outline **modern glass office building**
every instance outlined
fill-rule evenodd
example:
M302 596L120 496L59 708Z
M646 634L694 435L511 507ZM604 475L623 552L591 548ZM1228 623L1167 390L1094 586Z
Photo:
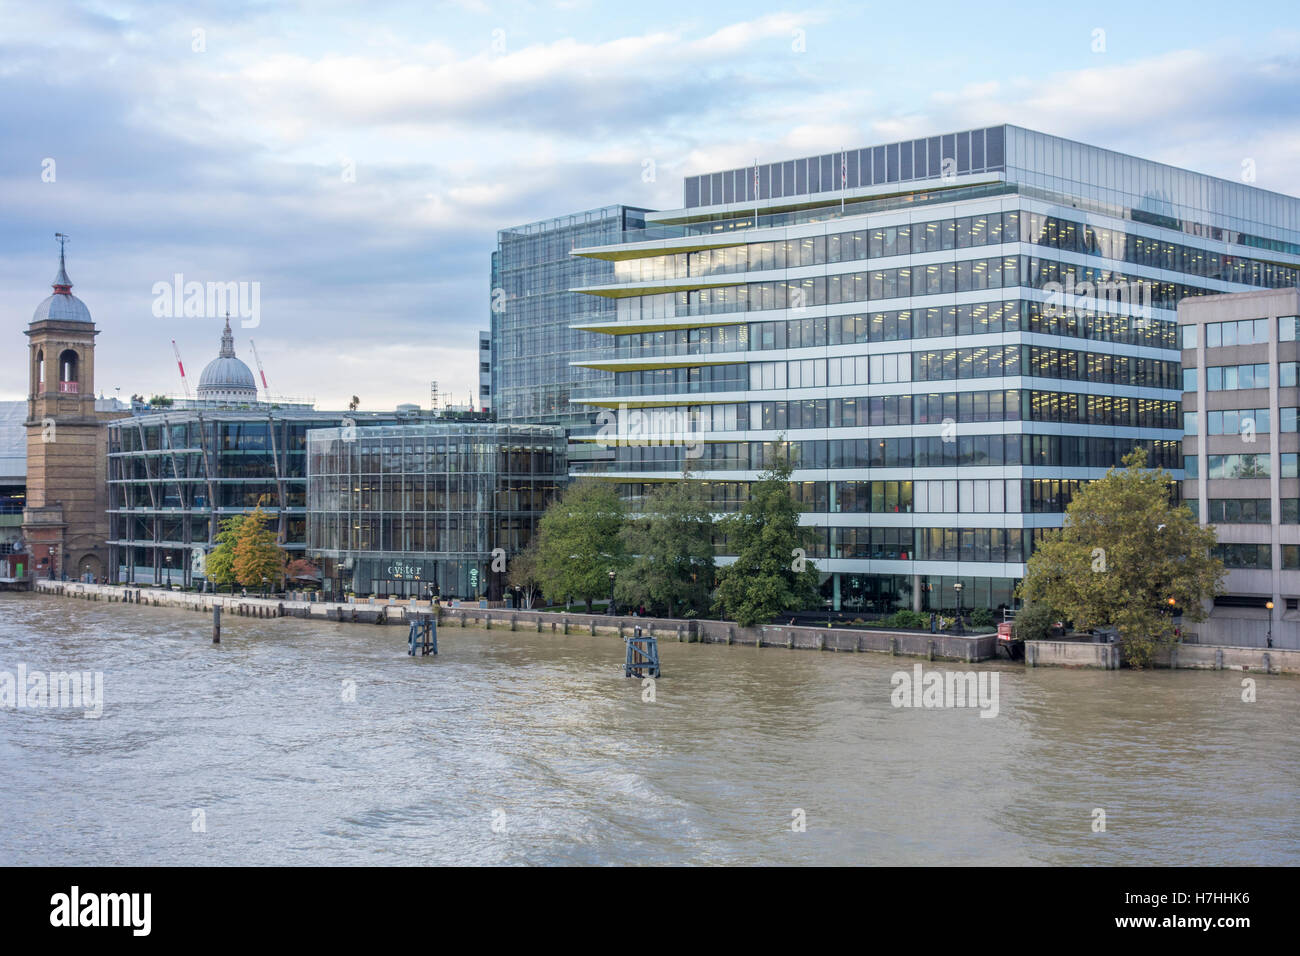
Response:
M604 341L571 359L573 366L602 373L572 390L575 403L616 412L627 440L606 438L605 460L575 461L570 471L614 480L632 503L653 483L679 474L690 447L692 472L710 483L717 511L733 510L781 441L796 455L795 492L806 505L827 605L835 609L954 608L958 581L965 608L1007 605L1038 535L1056 525L1079 484L1100 477L1137 443L1181 480L1182 385L1175 309L1184 296L1295 286L1300 278L1300 199L1011 126L998 126L689 177L682 209L646 215L646 227L574 250L574 259L601 261L614 275L574 288L596 304L570 324Z
M395 427L312 430L307 437L307 547L322 559L323 588L366 594L423 596L431 584L445 597L485 596L499 599L507 582L502 561L494 562L494 551L507 562L526 546L541 514L566 483L567 466L565 433L560 427L461 423L430 423Z
M581 428L590 425L593 415L589 409L569 403L573 387L596 379L598 374L569 362L575 352L601 345L604 337L591 335L574 326L614 317L612 301L574 294L571 288L613 279L613 264L607 260L571 256L573 248L618 242L624 231L641 227L646 210L616 205L501 230L491 269L492 405L500 422L552 424Z
M108 423L108 454L110 579L116 582L193 584L204 579L193 555L211 550L222 519L250 511L260 505L291 559L306 555L307 430L342 424L344 420L377 426L402 420L396 413L337 412L317 411L307 404L248 403L242 408L223 401L192 401L165 408L139 408L133 416Z

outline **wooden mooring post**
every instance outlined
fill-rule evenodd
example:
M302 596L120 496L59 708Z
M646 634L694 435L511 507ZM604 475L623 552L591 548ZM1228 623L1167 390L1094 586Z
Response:
M213 619L212 644L220 644L221 622L221 609L219 604L213 604Z

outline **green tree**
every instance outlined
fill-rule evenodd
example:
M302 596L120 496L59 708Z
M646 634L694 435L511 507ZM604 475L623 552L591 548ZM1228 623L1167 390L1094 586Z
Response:
M1147 470L1147 453L1138 447L1123 458L1124 469L1111 468L1104 478L1085 485L1068 506L1064 528L1049 531L1029 561L1019 594L1030 603L1041 602L1058 610L1078 628L1116 627L1127 661L1136 668L1149 665L1157 648L1174 639L1170 599L1190 621L1204 620L1203 601L1222 591L1223 563L1211 554L1217 538L1213 527L1200 527L1188 507L1171 505L1169 475L1162 469Z
M287 553L279 547L275 533L266 527L267 516L263 513L259 504L252 512L246 514L238 529L234 549L233 569L237 580L243 587L260 587L264 578L278 587L282 582L288 558Z
M245 515L235 515L221 521L216 539L216 547L207 555L205 563L205 572L207 579L213 583L215 592L222 585L228 585L232 592L237 579L234 568L235 549L239 534L239 530L244 520Z
M624 536L626 549L633 557L628 572L618 579L619 600L632 605L644 604L655 612L663 611L669 618L692 610L698 615L707 611L715 579L713 532L714 523L702 483L691 477L687 469L679 479L658 484L644 497L641 516L625 525Z
M817 570L805 556L810 530L799 525L800 508L791 495L789 481L794 464L783 451L749 488L749 498L740 512L723 518L718 524L727 537L727 550L738 555L734 563L719 570L714 609L745 627L768 623L778 614L812 607L819 597L819 578Z
M538 572L540 558L538 551L536 535L525 548L525 549L510 559L507 580L510 586L522 589L522 596L526 607L531 610L541 591L541 583Z
M543 591L553 600L562 597L576 597L585 601L589 613L594 600L608 596L610 589L609 571L620 572L627 566L627 558L622 532L626 517L626 509L613 484L594 479L582 479L572 484L547 510L538 523L535 576Z

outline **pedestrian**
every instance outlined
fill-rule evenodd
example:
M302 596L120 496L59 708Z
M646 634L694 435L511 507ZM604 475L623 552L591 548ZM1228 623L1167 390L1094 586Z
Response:
M936 614L932 611L929 616L929 628L931 633L936 633L937 629L937 621Z

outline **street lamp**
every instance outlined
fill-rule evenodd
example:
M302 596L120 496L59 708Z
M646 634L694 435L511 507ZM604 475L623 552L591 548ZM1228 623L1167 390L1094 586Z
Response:
M614 594L616 574L615 570L611 569L608 573L610 584L610 590L609 605L607 613L612 617L615 613L615 598Z
M173 560L172 556L169 552L165 557L167 568L167 586L170 590L172 583L171 576L172 560Z
M264 600L267 596L268 578L264 575L262 576L263 594Z
M961 581L957 581L953 586L956 593L957 609L957 618L955 624L955 632L959 634L965 633L962 618L962 592L965 586Z
M1268 629L1266 641L1266 646L1271 649L1273 645L1271 634L1274 603L1271 600L1266 602L1266 608L1268 611Z
M54 578L54 561L55 547L51 545L48 549L49 573L49 578L52 582Z

